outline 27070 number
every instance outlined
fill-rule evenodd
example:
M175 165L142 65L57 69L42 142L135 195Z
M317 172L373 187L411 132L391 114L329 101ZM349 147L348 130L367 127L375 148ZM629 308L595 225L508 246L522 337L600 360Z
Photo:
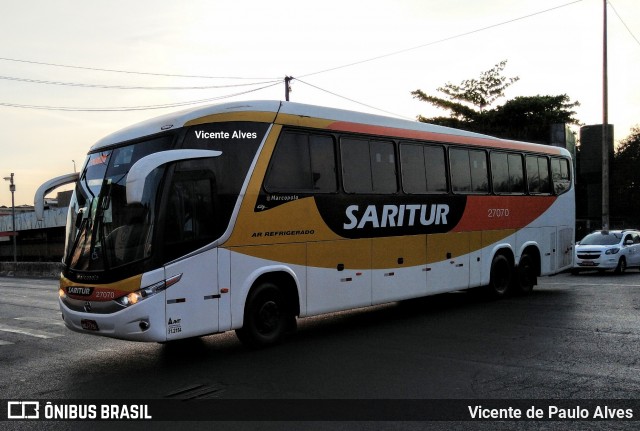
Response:
M507 208L489 208L487 214L488 218L494 218L509 217L510 213L509 209Z

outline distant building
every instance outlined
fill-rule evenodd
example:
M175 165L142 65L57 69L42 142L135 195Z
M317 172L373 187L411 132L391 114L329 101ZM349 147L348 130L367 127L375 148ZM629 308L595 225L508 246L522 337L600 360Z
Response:
M33 206L24 205L16 206L16 229L17 257L18 261L29 261L33 262L44 261L58 261L62 260L65 238L66 219L71 192L58 193L58 198L48 202L48 207L45 207L44 217L42 221L37 221ZM2 206L0 210L0 261L7 261L13 260L13 244L11 235L13 231L12 208ZM59 206L63 202L66 206Z
M580 239L588 232L601 228L602 222L602 135L603 125L589 125L580 128L580 149L577 160L576 181L576 216L579 232L576 233L576 239ZM608 125L607 132L610 166L614 156L613 125ZM620 220L611 219L610 224L612 228L619 224Z

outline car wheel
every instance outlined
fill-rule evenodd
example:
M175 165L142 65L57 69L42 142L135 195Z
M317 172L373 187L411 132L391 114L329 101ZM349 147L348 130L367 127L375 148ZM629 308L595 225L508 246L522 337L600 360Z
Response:
M621 257L619 260L618 264L614 271L616 274L620 274L625 272L626 268L627 268L626 261L625 257Z

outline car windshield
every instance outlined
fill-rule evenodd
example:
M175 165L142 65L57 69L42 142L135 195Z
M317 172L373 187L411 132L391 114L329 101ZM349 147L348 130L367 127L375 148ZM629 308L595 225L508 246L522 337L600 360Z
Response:
M582 241L580 241L580 245L614 245L619 244L620 240L622 236L620 233L605 233L597 232L588 235L584 237Z

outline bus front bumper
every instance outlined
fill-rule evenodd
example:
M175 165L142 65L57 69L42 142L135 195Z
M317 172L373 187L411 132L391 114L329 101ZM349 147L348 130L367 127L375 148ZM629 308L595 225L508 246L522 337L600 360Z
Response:
M166 341L165 308L165 294L162 292L131 306L112 312L104 312L105 306L113 307L112 302L84 301L59 298L59 305L65 325L71 330L82 333L135 341L149 341L162 342Z

